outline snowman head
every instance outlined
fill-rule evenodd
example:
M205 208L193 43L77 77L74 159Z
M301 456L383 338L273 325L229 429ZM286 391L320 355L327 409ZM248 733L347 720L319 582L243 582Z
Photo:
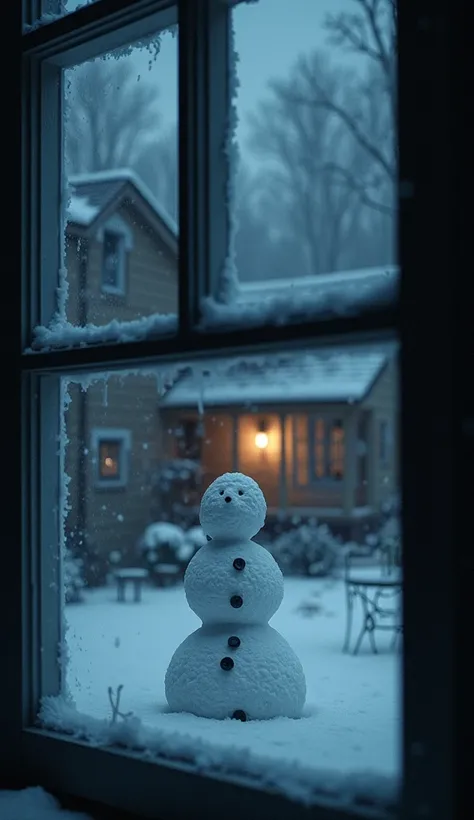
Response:
M202 498L200 510L200 523L205 533L213 539L229 541L236 537L245 539L249 539L256 535L264 525L266 514L266 504L264 496L258 484L251 478L238 472L222 474L209 486Z

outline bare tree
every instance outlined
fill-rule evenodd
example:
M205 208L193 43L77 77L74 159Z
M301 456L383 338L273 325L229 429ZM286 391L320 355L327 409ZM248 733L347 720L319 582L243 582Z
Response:
M158 108L158 91L156 86L141 79L134 73L132 64L128 61L104 57L85 63L66 72L66 103L65 148L67 169L69 173L93 172L122 167L133 167L153 139L156 143L160 120Z
M149 144L133 164L134 169L147 185L171 217L176 220L178 219L178 187L179 183L178 168L178 137L176 123L168 128L161 138L157 139Z
M286 224L291 234L304 244L307 260L307 270L298 272L320 273L337 269L343 258L347 237L353 234L354 224L361 220L362 215L357 206L359 194L342 179L339 169L342 159L350 169L367 162L358 145L333 111L321 106L301 104L300 99L306 99L312 88L303 60L299 60L287 80L270 83L270 99L261 103L257 112L251 119L251 146L261 161L262 188L265 192L262 204L267 213L280 212L275 221L281 226ZM334 97L344 85L343 72L332 68L326 55L317 51L311 57L312 71Z
M240 158L234 183L233 214L236 221L235 254L236 268L240 281L254 281L286 277L303 271L305 262L301 244L292 233L285 230L286 224L282 213L274 209L274 203L268 196L266 181L261 175L252 173L244 161Z
M303 56L299 62L299 83L276 83L276 90L287 102L300 108L320 109L332 114L360 148L368 161L355 167L343 161L329 161L326 166L358 195L363 204L387 214L393 212L393 193L397 170L397 145L395 135L395 127L397 112L396 75L397 44L396 35L396 0L353 0L354 14L346 12L327 16L326 27L332 45L360 58L359 63L362 67L359 73L338 87L331 85L320 71L318 55Z

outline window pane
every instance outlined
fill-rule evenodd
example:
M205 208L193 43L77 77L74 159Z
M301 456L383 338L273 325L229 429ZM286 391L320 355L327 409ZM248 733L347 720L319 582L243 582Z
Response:
M99 478L120 478L120 469L121 445L120 441L108 441L104 439L99 442Z
M397 367L394 348L386 346L325 351L307 350L277 355L221 360L176 368L139 370L84 377L82 383L64 382L63 483L70 492L63 505L64 523L67 643L65 681L79 713L115 723L125 745L133 741L137 727L129 713L150 732L145 742L178 756L184 748L188 759L219 756L223 764L266 778L286 790L309 795L325 769L344 776L373 770L375 779L353 778L365 793L374 791L378 774L388 777L387 796L397 780L400 746L400 542L398 526L398 465L380 466L376 433L381 419L395 419ZM252 718L298 712L299 675L284 683L289 700L257 698L265 668L247 663L248 610L265 599L264 581L253 574L256 560L268 561L265 579L276 572L269 551L284 572L284 601L261 615L263 633L269 620L300 659L308 689L301 719L256 721ZM182 580L191 559L207 554L213 558L198 600L206 607L217 606L217 642L187 665L193 680L183 712L167 705L164 678L176 648L210 615L189 609ZM214 529L220 518L199 518L199 501L209 485L224 473L238 471L255 479L266 497L267 517L245 529L245 479L225 480L215 493L218 515L227 515L223 537ZM94 723L53 700L42 711L47 724L61 714L62 725L94 733ZM317 481L311 447L320 430L327 465L342 472L337 480ZM366 498L361 500L357 442L362 418L367 429ZM352 628L348 637L346 572L356 579ZM114 704L121 685L119 713L112 712L108 686ZM201 716L233 717L241 718L220 723ZM228 555L230 564L218 572L222 555ZM234 696L226 701L223 675ZM106 480L120 472L121 485ZM257 757L243 754L250 746ZM234 532L236 543L224 540ZM264 640L258 654L268 651ZM277 777L283 765L286 778Z
M151 333L173 332L176 326L178 297L177 160L177 40L174 31L157 34L147 45L130 46L65 70L64 85L64 167L68 203L64 246L66 281L61 290L64 319L45 343L120 341ZM78 326L87 328L81 337Z
M234 179L232 209L235 231L234 251L237 280L231 307L221 308L221 318L231 322L286 321L296 314L301 318L342 313L376 301L389 303L396 291L395 212L396 153L395 126L396 97L394 3L390 0L367 4L349 0L261 0L257 3L240 3L233 8L237 77Z

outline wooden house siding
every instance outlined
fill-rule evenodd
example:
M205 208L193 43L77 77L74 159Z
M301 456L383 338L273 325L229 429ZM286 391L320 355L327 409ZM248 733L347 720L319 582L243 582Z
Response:
M103 250L103 242L96 238L84 239L80 232L71 227L67 241L66 259L68 272L69 296L67 307L67 318L74 325L80 324L80 244L88 256L85 274L87 285L85 311L86 322L99 325L107 324L113 320L130 321L156 313L167 314L177 312L178 298L177 260L164 241L151 230L133 205L124 204L117 210L117 214L132 231L133 248L126 252L125 285L124 296L102 292L101 285Z

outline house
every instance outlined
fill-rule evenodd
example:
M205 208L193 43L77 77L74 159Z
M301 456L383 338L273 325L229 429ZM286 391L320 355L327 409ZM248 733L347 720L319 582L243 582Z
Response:
M254 363L225 361L208 365L202 373L175 373L166 384L153 372L91 376L85 388L71 381L68 386L65 471L69 478L69 509L65 529L76 545L94 547L103 560L135 561L137 540L151 521L163 518L196 523L200 495L217 474L234 469L251 474L261 484L269 506L269 522L315 516L346 537L357 538L376 523L382 505L397 487L396 436L397 417L396 366L391 350L321 353L306 351ZM177 228L133 173L119 170L72 178L66 237L68 284L67 318L71 324L102 324L178 312ZM287 287L302 297L316 289L371 286L396 270L374 269L241 285L238 299L246 305L281 296Z
M361 539L378 521L382 507L397 492L398 470L396 439L397 423L397 367L395 350L366 348L361 350L294 353L263 362L241 361L187 375L176 382L160 400L164 461L174 458L194 459L200 463L201 480L198 488L187 494L179 513L196 515L199 495L220 473L235 470L250 474L258 481L267 498L269 526L286 518L290 522L313 517L330 525L333 531L349 539Z
M126 321L135 320L155 313L168 314L177 312L177 277L178 231L176 224L165 212L137 176L129 170L113 170L69 178L70 196L66 237L66 259L69 289L66 311L68 321L74 325L96 324L103 325L115 320Z
M105 325L114 321L138 320L156 313L176 314L178 305L177 228L137 177L129 171L116 170L70 178L70 196L66 234L66 255L68 288L67 319L73 325ZM86 391L72 381L67 385L68 401L65 417L67 441L64 470L69 478L69 511L66 521L66 530L75 545L95 544L103 557L111 553L130 554L150 515L150 495L146 480L157 457L157 380L149 375L110 375L105 379L89 380Z

